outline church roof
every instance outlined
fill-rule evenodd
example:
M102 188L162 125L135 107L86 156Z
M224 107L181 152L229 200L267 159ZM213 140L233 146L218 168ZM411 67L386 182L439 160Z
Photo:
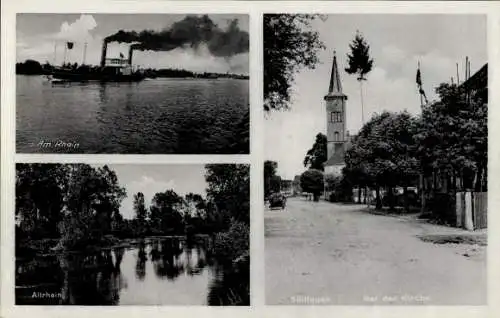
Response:
M325 166L345 165L345 152L349 150L352 146L352 140L355 136L351 135L345 142L343 147L339 149L340 150L336 152L324 163L324 167Z
M334 51L333 61L329 86L328 93L325 97L325 98L338 96L346 98L348 97L342 92L342 86L338 69L336 56L336 52Z
M340 150L338 151L336 151L324 164L324 166L330 166L345 165L345 152L343 147L338 149Z

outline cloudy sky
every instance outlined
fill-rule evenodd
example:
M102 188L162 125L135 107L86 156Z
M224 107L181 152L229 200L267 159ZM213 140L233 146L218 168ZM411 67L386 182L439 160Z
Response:
M151 30L160 31L171 26L175 22L183 19L186 15L144 14L17 14L17 37L16 42L17 50L16 61L21 62L27 59L39 60L42 64L46 61L53 63L55 58L56 64L61 64L64 59L64 50L65 42L70 41L75 43L74 48L67 53L66 61L82 63L84 48L84 43L87 43L86 64L98 65L100 60L102 42L104 38L115 33L120 30L133 31ZM211 55L206 47L202 46L197 50L180 48L168 52L134 51L134 64L142 67L161 68L180 68L200 72L206 71L219 72L231 72L248 74L249 65L248 60L248 53L239 54L229 58L215 57ZM240 29L248 32L248 15L237 15L217 14L208 16L224 31L232 19L238 19ZM115 43L110 43L107 58L118 57L121 52L126 56L128 55L128 46Z
M347 56L350 44L358 29L363 35L370 46L370 52L375 64L364 85L364 116L366 121L375 113L406 110L414 115L420 113L420 100L415 83L417 64L420 60L423 85L429 100L435 100L434 88L442 82L450 82L452 76L456 78L456 63L459 63L459 78L463 79L466 55L471 61L471 75L487 62L486 23L486 16L474 15L399 15L329 15L325 21L317 20L313 24L327 48L320 55L321 64L314 70L305 70L297 74L293 90L293 102L291 111L270 113L266 119L266 135L279 137L266 139L266 159L277 161L280 175L289 179L304 171L303 162L307 150L311 148L317 133L326 133L326 117L323 96L327 93L329 82L333 51L337 51L337 59L344 92L348 97L347 104L347 130L354 135L362 125L359 84L354 76L348 75L344 70L347 65Z
M133 204L133 197L137 192L141 192L145 195L146 206L149 206L154 195L159 192L163 192L170 189L174 190L179 195L184 195L191 192L199 194L205 197L206 193L207 184L205 180L205 170L204 165L182 165L178 164L164 165L129 165L119 164L117 165L108 165L117 175L119 184L126 189L127 197L122 203L120 211L124 218L130 219L134 217Z

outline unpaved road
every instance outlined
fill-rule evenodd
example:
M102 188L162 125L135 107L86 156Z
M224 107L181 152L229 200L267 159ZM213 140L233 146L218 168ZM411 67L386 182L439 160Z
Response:
M288 200L286 210L265 210L266 304L386 305L486 305L486 246L459 244L435 244L418 239L417 235L452 234L470 234L465 231L398 218L371 214L363 211L364 206L335 204L324 202L313 202L293 198Z

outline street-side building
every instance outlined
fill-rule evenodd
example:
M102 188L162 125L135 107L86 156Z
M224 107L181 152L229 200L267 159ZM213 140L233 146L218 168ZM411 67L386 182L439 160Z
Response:
M292 191L294 196L303 194L302 193L302 189L300 185L300 175L296 175L293 180L292 183Z
M291 196L293 193L293 185L292 187L293 181L291 180L282 179L280 185L281 193L287 196Z

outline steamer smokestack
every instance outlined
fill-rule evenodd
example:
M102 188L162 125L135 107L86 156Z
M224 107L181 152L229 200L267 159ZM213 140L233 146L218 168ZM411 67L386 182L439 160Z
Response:
M132 44L129 48L129 52L128 63L131 67L132 66L132 62L133 52L134 49Z
M108 42L104 41L102 47L101 61L100 65L102 68L105 67L106 58L107 52L107 43Z

